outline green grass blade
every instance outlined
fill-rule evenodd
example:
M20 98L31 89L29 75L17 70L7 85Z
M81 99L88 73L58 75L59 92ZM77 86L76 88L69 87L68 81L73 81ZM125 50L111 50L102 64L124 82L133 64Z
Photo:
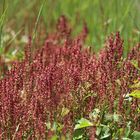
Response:
M36 36L36 33L39 21L42 11L46 2L46 0L44 0L39 10L39 11L35 24L35 26L33 34L33 42Z

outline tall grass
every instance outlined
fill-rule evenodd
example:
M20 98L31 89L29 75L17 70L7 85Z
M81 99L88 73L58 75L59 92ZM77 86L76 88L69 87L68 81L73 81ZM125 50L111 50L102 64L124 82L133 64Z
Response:
M11 27L14 31L18 31L23 25L26 33L33 33L36 28L36 22L37 16L42 4L44 8L41 11L39 15L40 19L40 22L38 26L45 25L46 29L44 27L44 32L46 33L52 30L55 23L59 16L63 14L67 16L75 30L74 34L77 34L81 30L83 22L87 22L89 29L89 34L87 42L90 45L94 45L94 50L99 50L103 45L104 40L106 35L108 35L112 32L120 31L125 41L125 46L126 53L131 46L140 40L140 16L139 12L140 2L137 0L100 0L88 0L84 1L72 0L68 0L64 1L60 0L47 0L46 4L43 0L38 1L34 0L30 1L26 0L23 1L15 0L11 3L11 1L7 0L6 3L9 3L7 19L8 23L5 25ZM0 4L2 5L3 1L2 0Z
M1 54L3 47L2 49L3 45L2 39L3 33L3 29L5 22L6 15L7 9L6 7L5 9L5 2L4 0L2 7L2 12L0 14L1 15L0 18L0 54Z

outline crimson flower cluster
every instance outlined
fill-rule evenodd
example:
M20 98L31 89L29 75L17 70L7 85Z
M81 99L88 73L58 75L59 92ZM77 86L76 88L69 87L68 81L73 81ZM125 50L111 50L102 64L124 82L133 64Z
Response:
M93 53L90 48L84 48L84 42L88 32L86 25L84 25L82 32L76 37L74 38L70 35L72 30L68 24L67 19L63 16L61 16L57 25L57 32L49 34L43 47L33 52L32 40L30 37L29 42L25 49L25 58L20 62L14 62L12 68L6 72L5 76L0 81L0 139L5 139L14 137L17 139L21 139L30 133L30 139L40 138L38 139L48 138L56 132L46 127L49 122L52 127L54 122L62 125L62 134L65 135L68 133L72 134L76 120L82 117L88 118L89 113L93 111L94 108L98 108L101 110L107 106L107 110L106 111L111 113L116 112L122 114L124 121L128 120L133 117L134 119L134 129L139 129L138 119L140 117L136 111L138 101L134 99L131 104L129 104L125 107L127 103L124 99L125 95L131 91L130 86L140 75L137 69L132 65L131 60L140 60L139 56L140 50L139 52L140 45L138 45L130 52L126 58L123 57L123 43L119 33L110 36L105 43L105 47L97 54ZM91 136L94 137L96 128L94 126L94 130ZM131 111L126 112L128 106Z

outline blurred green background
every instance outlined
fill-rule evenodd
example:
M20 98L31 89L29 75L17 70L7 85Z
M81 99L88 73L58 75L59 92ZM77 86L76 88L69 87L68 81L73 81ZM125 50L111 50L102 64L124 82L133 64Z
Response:
M0 53L5 59L9 60L18 58L22 57L22 53L23 46L27 43L29 35L36 37L35 40L38 45L43 43L47 34L55 29L54 27L57 20L62 14L66 16L69 21L71 26L72 26L74 35L78 34L81 30L83 25L83 21L87 23L89 29L89 33L86 44L92 46L95 51L97 51L103 47L105 39L108 35L113 32L120 31L121 35L125 42L125 52L127 52L132 46L140 41L140 0L31 0L0 0Z

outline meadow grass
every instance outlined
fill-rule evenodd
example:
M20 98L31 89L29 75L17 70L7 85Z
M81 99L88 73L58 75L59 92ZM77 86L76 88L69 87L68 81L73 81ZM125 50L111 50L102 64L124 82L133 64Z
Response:
M22 1L18 0L13 0L11 3L11 0L0 0L0 12L1 16L0 25L0 36L5 35L6 33L6 29L8 28L12 31L14 31L17 36L11 37L12 42L10 43L14 49L15 46L21 46L25 44L20 42L20 40L23 35L30 35L34 37L40 38L40 34L44 34L45 36L54 29L55 24L58 18L62 15L67 16L69 20L71 25L75 30L74 35L80 32L82 28L84 22L86 22L89 29L89 33L86 44L91 46L96 51L103 47L105 38L113 32L120 31L121 35L124 39L125 45L125 53L127 53L131 46L140 41L140 11L140 4L139 0L88 0L84 1L76 0L64 0L66 1L58 0L39 0L41 1L33 0L32 1L26 0ZM43 42L43 37L38 41ZM3 23L3 16L5 17L5 21ZM4 47L8 44L6 43L2 45ZM22 29L22 30L19 34L18 32ZM18 41L18 45L17 44Z

